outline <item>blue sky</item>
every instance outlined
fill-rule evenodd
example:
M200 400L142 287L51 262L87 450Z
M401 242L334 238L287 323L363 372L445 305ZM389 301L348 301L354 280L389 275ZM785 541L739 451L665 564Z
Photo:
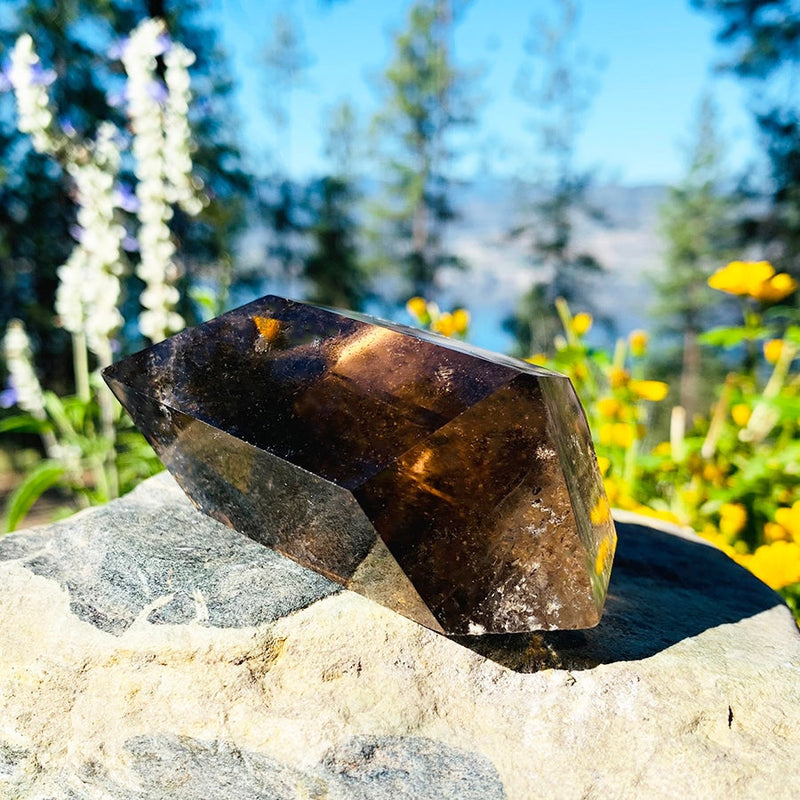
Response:
M605 59L606 65L577 148L581 165L599 167L603 179L631 184L674 182L681 176L685 162L684 150L702 93L711 91L718 103L730 167L742 168L753 159L753 128L745 108L745 93L733 79L716 75L712 67L724 55L714 43L715 20L690 10L688 0L583 0L579 42ZM263 160L269 138L263 133L269 126L264 111L265 76L258 65L277 9L290 7L302 29L307 50L314 55L305 86L292 93L290 142L278 153L293 175L302 176L325 169L320 146L325 109L344 97L354 101L365 124L379 105L373 83L390 59L390 32L402 27L409 3L374 0L347 0L327 6L315 0L284 2L257 0L213 0L210 20L218 28L239 85L239 103L245 141L255 161ZM472 152L458 168L468 177L478 169L507 174L521 169L531 161L533 141L525 126L528 113L511 88L523 54L523 43L532 13L551 7L545 0L473 0L455 32L454 53L460 65L484 67L478 90L484 96L477 135L471 138Z

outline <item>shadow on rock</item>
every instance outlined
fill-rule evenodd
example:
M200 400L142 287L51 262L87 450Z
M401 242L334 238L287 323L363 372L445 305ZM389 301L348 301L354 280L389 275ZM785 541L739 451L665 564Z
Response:
M454 636L452 640L502 665L519 672L533 672L548 668L579 670L614 662L644 659L686 639L723 624L735 623L781 604L782 598L716 548L673 533L668 533L643 525L617 522L619 540L604 616L596 628L578 631L559 631L474 637Z

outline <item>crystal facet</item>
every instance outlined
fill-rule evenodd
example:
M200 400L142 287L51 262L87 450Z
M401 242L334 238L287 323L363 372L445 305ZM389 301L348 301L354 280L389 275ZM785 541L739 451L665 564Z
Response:
M193 502L204 511L254 539L429 628L448 634L474 634L589 627L600 621L616 538L585 418L567 377L432 334L346 312L339 312L268 296L153 346L104 370L106 381Z

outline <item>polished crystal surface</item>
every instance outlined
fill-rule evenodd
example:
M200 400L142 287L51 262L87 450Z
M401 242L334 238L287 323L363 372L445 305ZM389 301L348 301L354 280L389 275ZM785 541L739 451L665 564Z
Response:
M616 539L583 411L566 377L432 334L364 317L268 296L159 343L104 370L106 381L193 502L205 512L258 541L427 627L450 635L593 627L602 612Z

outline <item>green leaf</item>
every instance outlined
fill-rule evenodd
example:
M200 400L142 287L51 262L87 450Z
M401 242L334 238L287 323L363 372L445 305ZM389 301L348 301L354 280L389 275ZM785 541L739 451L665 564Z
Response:
M48 489L58 483L65 471L64 467L56 462L48 460L42 460L15 489L8 498L3 523L3 532L13 531L28 512L36 500Z
M762 327L738 327L730 327L716 328L703 333L697 339L703 344L728 348L734 347L745 341L756 340L762 339L769 335L769 329Z
M53 421L62 438L72 443L79 437L68 415L64 402L59 396L52 392L46 391L44 395L45 408L48 414Z
M31 433L38 434L51 428L50 424L46 421L37 419L29 414L17 414L0 420L0 434L5 433Z
M784 335L784 339L796 345L800 345L800 326L792 325L786 328Z

